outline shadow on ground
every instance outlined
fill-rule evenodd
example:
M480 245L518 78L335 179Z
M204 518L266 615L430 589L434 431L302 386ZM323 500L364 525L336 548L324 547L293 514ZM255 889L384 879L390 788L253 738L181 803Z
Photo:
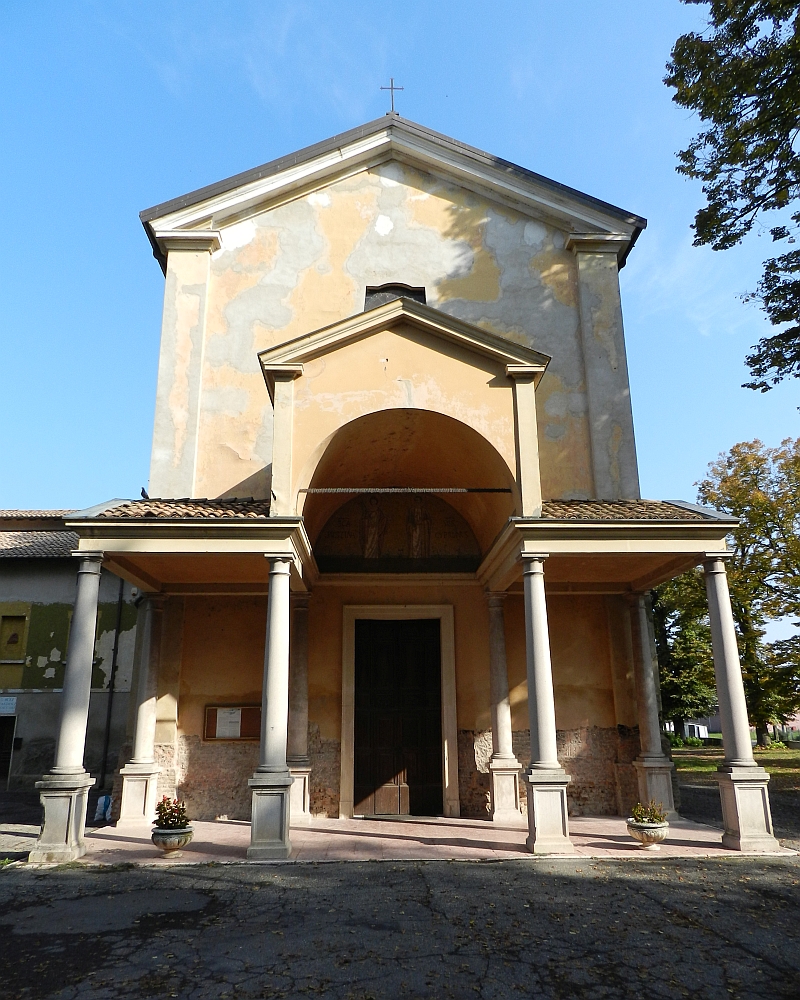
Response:
M335 1000L467 997L619 998L703 996L704 1000L794 1000L800 969L797 929L800 918L800 862L793 858L670 862L530 859L489 863L407 862L336 863L281 866L214 865L153 869L58 868L50 870L7 869L0 874L0 994L6 999L142 997L242 998L323 996Z

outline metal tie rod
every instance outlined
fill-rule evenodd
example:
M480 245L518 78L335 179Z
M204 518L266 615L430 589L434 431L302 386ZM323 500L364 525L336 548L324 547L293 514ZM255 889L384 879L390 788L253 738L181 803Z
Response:
M460 494L467 493L504 493L509 494L513 491L509 488L467 488L445 487L440 488L414 487L375 488L371 487L340 487L338 488L302 488L298 492L309 494L340 494L344 493L359 494L423 494L456 493Z

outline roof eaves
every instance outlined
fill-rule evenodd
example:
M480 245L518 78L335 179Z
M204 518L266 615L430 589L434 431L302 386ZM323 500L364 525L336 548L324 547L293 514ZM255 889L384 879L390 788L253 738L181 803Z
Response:
M701 514L709 519L733 522L738 522L739 519L734 515L712 509L685 501L677 500L668 500L667 503Z
M65 518L65 523L76 521L82 521L94 517L99 514L111 509L133 502L129 499L116 498L82 510L74 511Z

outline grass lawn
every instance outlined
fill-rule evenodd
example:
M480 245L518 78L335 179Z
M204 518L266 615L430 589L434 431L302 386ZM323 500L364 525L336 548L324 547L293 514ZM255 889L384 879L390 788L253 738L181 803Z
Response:
M716 784L715 772L723 757L723 749L714 748L687 749L672 749L673 758L680 782L692 784ZM771 776L770 789L777 791L800 791L800 750L772 750L755 750L754 755L757 763L764 767Z

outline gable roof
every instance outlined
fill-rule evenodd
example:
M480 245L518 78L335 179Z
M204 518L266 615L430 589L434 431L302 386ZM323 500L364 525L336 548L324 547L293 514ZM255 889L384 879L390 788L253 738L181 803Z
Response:
M286 367L296 367L299 375L304 363L344 345L401 323L405 323L491 359L507 367L531 369L537 384L551 359L548 355L518 344L452 316L440 310L403 296L272 348L259 352L258 356L271 396L272 390L270 371Z
M262 165L142 211L139 215L163 270L167 257L157 232L198 231L208 234L227 222L233 222L266 205L304 194L335 178L393 159L404 161L521 210L551 218L572 233L616 233L625 236L619 255L620 267L647 222L644 218L392 113Z

